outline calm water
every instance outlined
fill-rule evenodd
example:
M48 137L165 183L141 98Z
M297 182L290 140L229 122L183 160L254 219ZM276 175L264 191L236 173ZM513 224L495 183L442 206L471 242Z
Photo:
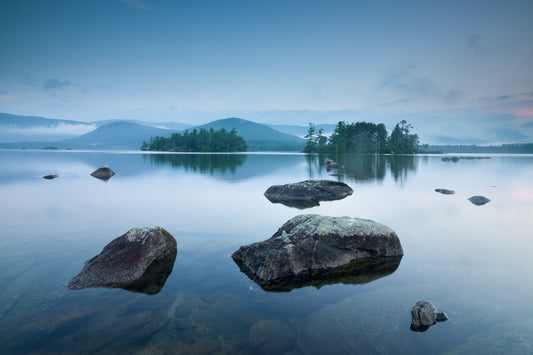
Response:
M440 156L401 157L377 156L332 157L346 166L341 177L329 177L324 165L326 157L309 157L293 154L199 155L31 151L0 151L1 232L0 237L0 350L1 354L56 353L220 354L233 353L347 354L533 353L533 156L493 156L489 159L444 162ZM240 246L269 238L286 220L303 213L369 218L387 225L398 233L406 255L394 273L363 284L338 283L317 288L309 286L282 293L265 292L238 269L229 255ZM179 250L173 270L161 292L153 296L116 289L67 290L67 281L80 271L85 261L99 253L108 242L135 226L162 226L176 238ZM338 179L352 186L355 194L339 201L322 202L320 206L301 210L269 202L262 194L271 185L311 179ZM430 300L451 319L435 325L422 334L410 331L410 309L418 300ZM107 163L117 174L106 183L90 176L90 172ZM466 198L481 194L492 200L484 206L474 206ZM434 192L435 188L454 189L457 194L446 196ZM54 180L41 179L46 174L60 175Z

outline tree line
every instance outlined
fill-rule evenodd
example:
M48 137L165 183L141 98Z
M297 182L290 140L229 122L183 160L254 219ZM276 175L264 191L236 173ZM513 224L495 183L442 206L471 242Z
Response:
M187 129L183 134L175 133L167 138L158 136L150 138L150 142L144 141L141 147L142 151L164 151L187 152L235 152L246 151L248 147L244 138L238 135L236 129L233 129L229 132L223 128L216 131L212 128L208 130L203 128L199 130L195 129L190 133Z
M377 124L366 122L361 122L347 123L343 121L339 122L335 128L333 133L329 138L323 135L323 129L317 130L313 123L309 123L308 133L305 137L307 141L303 152L310 153L386 153L411 154L418 152L419 142L418 134L410 133L413 127L404 120L396 124L389 136L383 123Z

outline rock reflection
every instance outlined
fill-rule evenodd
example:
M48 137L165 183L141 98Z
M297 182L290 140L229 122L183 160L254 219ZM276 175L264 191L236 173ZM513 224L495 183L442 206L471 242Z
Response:
M309 286L313 286L318 289L326 285L341 284L365 284L389 275L395 272L401 262L402 256L395 256L393 257L365 258L355 260L346 265L332 269L313 273L303 276L279 279L274 282L264 282L256 278L255 276L246 266L235 261L241 271L264 290L271 292L289 292L295 289Z

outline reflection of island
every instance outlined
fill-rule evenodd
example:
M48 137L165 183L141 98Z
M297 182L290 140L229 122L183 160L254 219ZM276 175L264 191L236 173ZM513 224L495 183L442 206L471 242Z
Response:
M216 172L224 174L228 172L235 174L237 167L243 165L247 156L242 154L149 154L150 161L158 165L163 165L168 164L174 168L183 167L187 172L189 170L212 174Z
M368 182L376 180L380 181L384 179L386 175L386 171L389 170L395 180L404 181L407 177L408 172L417 170L418 166L418 157L413 155L390 155L368 154L339 154L334 157L325 155L308 155L307 160L310 178L313 178L312 170L327 171L327 167L326 160L333 159L344 167L330 173L331 176L335 176L340 179L344 178L358 182Z
M296 288L309 286L313 286L318 289L325 285L340 284L362 284L370 282L389 275L395 272L401 262L402 256L395 256L393 257L364 258L355 260L344 266L318 272L313 272L308 275L281 279L277 279L275 283L270 282L266 283L256 278L252 272L245 266L236 262L242 272L244 273L264 290L272 292L289 292Z

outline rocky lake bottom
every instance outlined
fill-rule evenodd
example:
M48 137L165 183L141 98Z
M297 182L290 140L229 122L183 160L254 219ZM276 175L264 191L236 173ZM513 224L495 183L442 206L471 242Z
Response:
M428 354L522 354L533 353L533 286L530 275L533 268L533 155L492 155L487 159L442 160L442 156L308 156L300 154L147 154L136 152L16 151L4 150L0 152L0 194L2 198L0 248L0 329L2 354L112 354L121 353L144 354ZM353 268L338 278L335 274L323 282L300 283L274 291L265 290L240 269L231 256L239 247L271 238L285 222L300 214L316 214L335 217L346 216L374 220L396 231L405 255L386 266ZM101 252L104 246L133 227L161 226L177 240L177 254L170 275L155 295L107 287L70 290L66 284L80 272L85 262ZM271 202L263 195L270 186L317 179L345 182L354 192L345 198L296 207ZM450 318L423 331L411 331L411 309L419 300L429 300ZM106 181L95 178L90 173L107 164L116 174ZM326 159L333 159L344 167L333 171L327 171ZM478 206L467 199L481 195L490 201ZM453 194L438 193L436 189L454 190ZM58 175L52 179L42 179L47 175Z

